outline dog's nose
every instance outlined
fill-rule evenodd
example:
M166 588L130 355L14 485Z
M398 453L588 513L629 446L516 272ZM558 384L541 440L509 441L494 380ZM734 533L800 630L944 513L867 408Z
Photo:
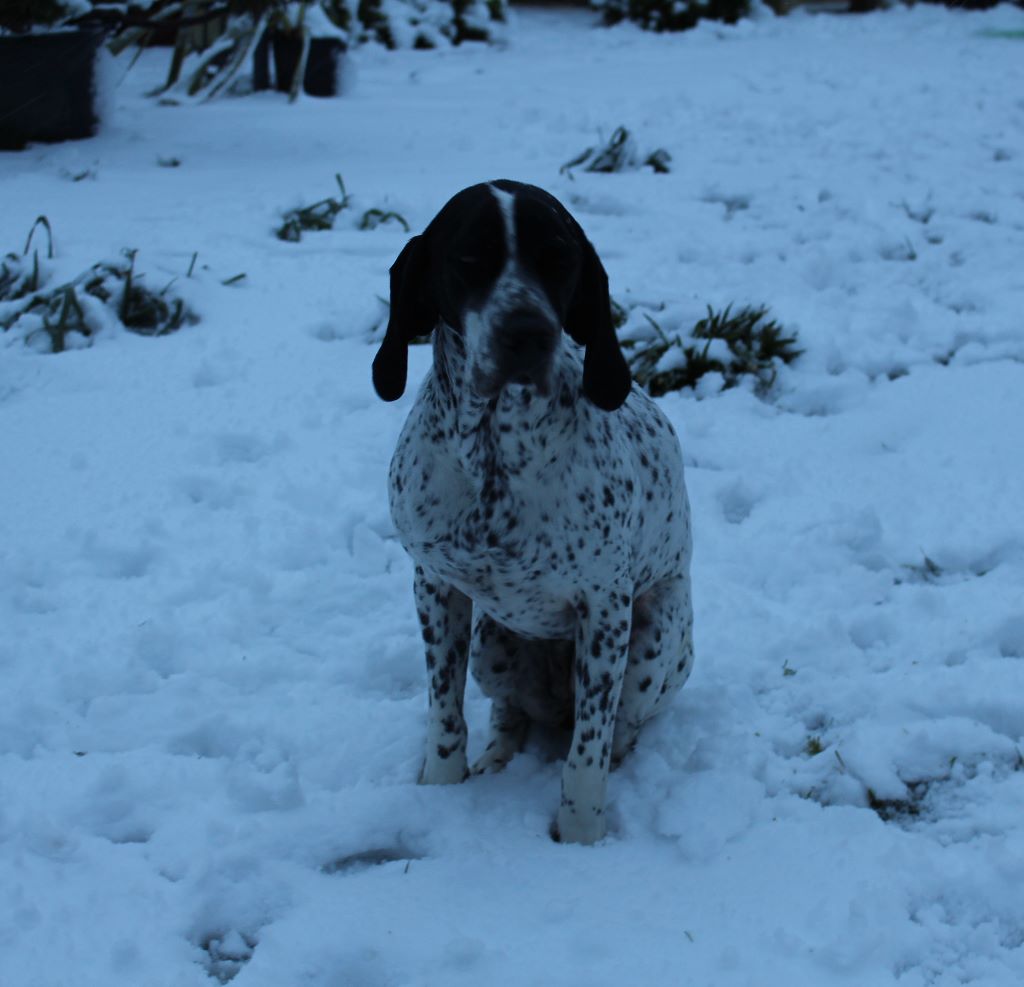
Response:
M503 318L494 335L495 356L502 372L511 379L533 377L545 367L553 353L557 342L558 330L543 316L534 311L524 309L510 312Z

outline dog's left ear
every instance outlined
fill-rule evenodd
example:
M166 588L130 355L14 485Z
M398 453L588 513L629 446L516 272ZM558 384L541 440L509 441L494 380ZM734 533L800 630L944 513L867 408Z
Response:
M625 402L632 385L631 373L622 352L613 326L607 275L595 250L580 229L579 234L583 250L583 262L577 285L567 313L565 328L573 339L585 347L583 378L583 393L596 406L607 411L615 411Z
M373 362L372 373L374 386L379 396L386 401L396 401L404 392L406 386L408 346L416 337L430 334L439 320L439 311L429 287L429 259L427 246L423 235L417 235L407 243L390 269L390 317L383 341Z

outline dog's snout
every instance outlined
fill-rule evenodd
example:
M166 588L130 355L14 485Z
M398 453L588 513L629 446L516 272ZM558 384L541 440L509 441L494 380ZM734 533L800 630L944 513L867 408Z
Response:
M555 350L559 332L544 315L532 310L522 309L508 313L496 328L493 338L495 355L500 366L506 375L513 377L519 375L530 376L545 366Z

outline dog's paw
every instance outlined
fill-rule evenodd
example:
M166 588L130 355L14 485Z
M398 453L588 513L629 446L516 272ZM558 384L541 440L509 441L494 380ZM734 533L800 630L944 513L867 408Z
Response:
M604 815L595 811L582 816L566 806L562 805L551 828L550 835L554 841L562 843L575 843L583 845L592 845L604 839L607 834L607 825Z
M446 785L462 783L468 777L469 773L465 752L451 752L447 758L429 758L424 761L418 780L418 784L431 785Z
M514 752L502 751L496 747L487 750L475 761L470 769L470 775L494 774L501 771L506 767Z

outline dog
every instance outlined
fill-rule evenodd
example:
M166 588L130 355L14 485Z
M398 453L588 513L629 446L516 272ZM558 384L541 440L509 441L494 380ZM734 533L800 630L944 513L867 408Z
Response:
M641 725L664 706L687 679L693 665L690 514L680 446L670 422L644 392L634 385L615 334L606 271L579 225L557 199L535 186L500 179L456 193L423 232L408 242L390 269L390 318L372 369L375 391L388 402L403 395L407 373L407 347L418 337L433 334L433 362L398 440L389 473L390 510L401 542L415 563L414 596L425 647L429 695L426 753L419 781L429 784L459 783L469 775L463 702L467 666L491 703L489 743L471 773L499 771L521 748L531 721L573 729L552 836L566 842L592 844L605 836L608 771L632 748Z

